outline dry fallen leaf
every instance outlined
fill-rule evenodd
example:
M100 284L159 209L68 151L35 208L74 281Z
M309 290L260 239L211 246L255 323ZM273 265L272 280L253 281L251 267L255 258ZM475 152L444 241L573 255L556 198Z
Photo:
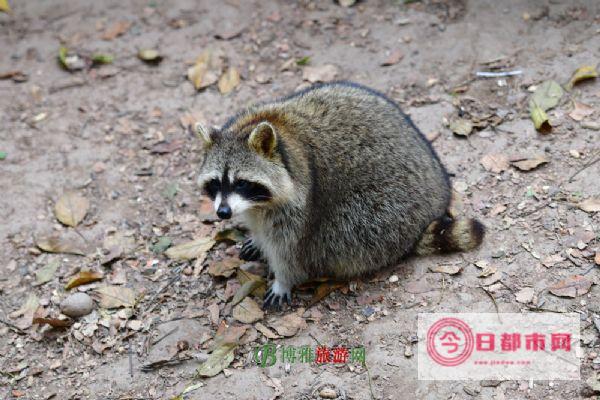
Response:
M243 262L240 260L231 258L225 259L217 262L209 266L208 273L213 276L219 276L229 278L235 271Z
M456 265L438 265L428 268L433 272L444 273L446 274L453 275L457 274L462 271L462 267L459 265L454 264Z
M334 80L340 72L339 68L332 64L328 64L320 66L307 66L303 68L302 79L312 83L323 82L328 82Z
M103 278L103 274L101 272L91 271L80 271L72 278L69 281L65 286L65 290L69 290L75 287L89 283L101 280Z
M239 344L242 337L246 332L249 326L247 325L242 325L238 326L230 325L228 326L223 320L218 328L214 338L214 343L211 350L223 344Z
M592 283L585 277L581 275L574 275L563 280L551 287L549 289L551 293L557 296L564 297L569 297L574 298L586 294L590 290Z
M254 326L260 332L268 339L272 339L271 340L280 338L280 336L278 335L270 329L258 321Z
M71 241L61 237L55 236L44 236L36 239L36 245L42 250L47 252L56 253L64 253L78 255L86 255L85 251L79 243L75 243Z
M480 260L476 262L475 261L474 265L479 268L483 270L482 271L478 276L478 277L483 278L490 276L496 273L497 271L497 267L493 265L490 265L487 261L483 260Z
M600 198L594 197L593 197L583 201L578 204L578 207L582 210L589 213L600 212Z
M190 242L169 248L165 253L168 257L173 259L180 260L189 260L193 259L198 258L204 259L208 251L213 247L216 242L212 238L208 237L197 239Z
M62 223L68 226L75 227L83 220L89 209L89 201L84 197L74 192L67 192L57 200L54 210L56 218Z
M569 81L566 86L568 90L572 89L574 85L583 80L594 78L598 77L598 73L595 66L582 66L577 69L574 73Z
M20 329L25 329L29 328L32 324L34 315L39 306L39 301L38 297L34 294L30 294L22 306L16 311L15 311L8 315L12 319L19 319L13 324Z
M198 90L205 88L217 82L218 80L221 69L222 60L219 54L211 49L205 49L196 60L194 65L188 69L187 74L188 79L193 83L194 87Z
M584 119L584 118L593 114L595 110L594 108L586 104L575 101L573 101L573 110L568 114L572 119L576 121L580 121Z
M598 251L595 253L595 257L594 260L596 264L596 265L600 265L600 251Z
M516 301L525 304L530 303L533 299L533 297L535 293L533 288L527 287L520 290L516 293L515 292Z
M405 55L399 50L393 50L385 61L381 63L381 66L389 66L397 64L403 57Z
M60 264L58 260L53 260L43 267L39 269L35 272L36 280L35 285L41 285L48 282L53 279L54 275Z
M303 318L299 316L299 311L292 313L276 319L274 322L270 323L270 327L274 329L278 334L282 336L289 337L296 335L299 330L307 328L307 325Z
M232 312L233 318L243 323L253 323L260 320L264 317L264 313L258 304L252 299L246 296L241 302L233 308Z
M233 228L229 228L220 231L215 234L214 239L217 242L221 242L223 241L233 243L241 242L245 239L245 235L239 229Z
M265 279L258 275L252 273L238 267L236 277L239 282L242 286L239 291L244 287L251 282L258 282L258 285L251 284L252 290L250 293L260 298L264 297L266 291L267 285ZM235 301L238 297L237 293L234 299Z
M317 286L309 303L307 307L311 307L319 302L326 297L331 293L332 293L338 289L344 287L345 285L344 283L332 282L322 282Z
M153 49L140 49L137 55L139 59L150 64L156 64L160 63L163 59L163 58L157 50Z
M265 283L258 280L249 280L240 286L233 298L230 305L234 306L245 298L261 285Z
M109 309L113 308L128 307L133 307L136 300L135 292L129 288L121 286L106 286L95 289L95 291L99 296L100 307Z
M234 358L234 353L237 346L236 344L228 343L224 343L213 350L213 351L208 358L197 370L199 376L204 377L213 377L229 366Z
M220 78L218 82L218 87L221 94L226 94L230 92L238 86L240 82L240 76L238 71L234 67L230 67Z
M551 127L546 111L556 106L560 101L564 92L561 86L557 82L550 80L551 81L546 81L539 85L529 100L529 106L531 118L534 123L535 128L539 131L545 133L549 131Z
M124 34L129 30L131 26L131 22L123 20L115 23L104 32L101 38L109 41L115 39L115 38Z
M484 168L488 171L495 173L499 173L505 171L509 166L509 162L508 157L502 154L486 154L481 158L480 162Z
M559 254L555 254L545 258L541 261L544 266L548 268L553 267L554 265L563 261L566 259Z
M71 320L64 320L53 318L33 318L33 324L47 324L55 328L62 328L71 326L74 322Z
M10 5L8 2L8 0L0 0L0 12L11 13L11 10Z
M548 159L543 155L539 155L531 158L511 161L511 164L520 170L524 171L528 171L534 169L543 164L548 163Z
M451 121L449 127L452 132L457 135L462 136L467 136L471 134L473 129L473 123L469 120L460 118L456 118Z

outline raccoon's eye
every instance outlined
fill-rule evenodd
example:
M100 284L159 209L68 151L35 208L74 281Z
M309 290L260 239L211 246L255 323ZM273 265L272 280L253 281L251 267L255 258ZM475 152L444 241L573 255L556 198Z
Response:
M246 180L238 180L235 185L235 190L239 190L242 191L249 189L251 186L251 182L250 182Z
M205 193L211 198L213 199L215 198L217 193L220 189L220 181L217 179L213 179L211 180L205 184L204 189Z
M248 200L258 202L271 200L272 196L269 190L264 186L259 183L243 180L239 180L235 182L234 188L235 192L239 194Z

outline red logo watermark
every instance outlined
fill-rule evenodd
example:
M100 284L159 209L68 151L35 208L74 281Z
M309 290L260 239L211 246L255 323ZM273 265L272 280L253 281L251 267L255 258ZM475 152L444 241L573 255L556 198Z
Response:
M419 326L418 333L419 379L463 380L482 379L578 379L580 361L578 356L579 344L579 318L578 314L522 313L512 313L496 314L487 313L427 314L419 314Z
M459 319L455 318L442 318L430 327L427 333L427 351L431 358L437 363L444 366L455 366L460 364L467 360L473 351L474 347L473 335L471 329L466 323Z

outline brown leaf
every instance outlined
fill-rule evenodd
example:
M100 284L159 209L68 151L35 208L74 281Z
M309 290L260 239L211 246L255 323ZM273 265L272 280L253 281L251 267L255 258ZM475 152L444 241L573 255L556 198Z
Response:
M221 242L223 241L233 243L241 242L245 239L245 235L238 229L234 228L230 228L219 231L215 234L214 239L217 242Z
M495 173L499 173L505 171L509 166L509 162L508 157L502 154L486 154L481 158L480 162L484 168L488 171Z
M264 281L262 282L258 280L249 280L239 287L232 300L230 305L234 306L237 304L249 295L256 289L260 286L264 285Z
M559 254L555 254L545 258L541 261L544 266L548 268L552 267L556 264L561 262L565 260L566 259Z
M41 318L37 317L39 318L33 318L33 324L47 324L55 328L62 328L71 326L74 322L71 320L64 320L53 318Z
M250 293L260 298L264 297L266 291L267 285L265 279L258 275L252 273L238 267L236 277L242 286L243 287L249 283L253 281L258 282L258 286L257 284L255 288L253 283L251 287L254 287Z
M291 313L277 319L270 324L271 328L275 329L279 335L286 337L290 337L296 335L299 330L307 328L307 325L303 318L296 313Z
M215 263L209 266L208 273L213 276L219 276L228 278L233 275L235 271L243 262L240 260L229 258Z
M557 296L564 297L569 297L574 298L588 293L593 283L581 275L575 275L565 279L561 281L555 285L549 288L551 293Z
M206 253L213 247L216 242L212 238L208 237L193 240L193 241L176 246L170 247L165 253L168 257L173 259L180 260L189 260L193 259L198 258L203 260L206 256Z
M230 92L238 86L240 82L240 76L238 71L234 67L230 67L220 78L218 82L218 87L221 94L226 94Z
M254 326L260 332L268 339L272 339L271 340L280 338L281 336L278 335L270 329L258 321Z
M453 275L457 274L462 271L462 267L459 265L454 264L456 265L437 265L433 267L429 267L429 269L433 272L443 273L451 275Z
M233 318L243 323L253 323L260 320L264 317L264 313L258 304L252 299L248 297L245 297L242 302L235 306L232 311Z
M211 49L205 49L202 53L196 60L195 64L187 70L187 78L193 83L194 87L198 90L205 88L217 82L218 80L222 62L219 54Z
M314 293L308 305L309 308L316 304L326 297L331 293L332 293L338 289L344 287L345 284L337 282L324 282L319 284L316 288Z
M531 158L519 160L511 161L512 165L520 170L524 171L528 171L536 168L539 166L548 162L548 160L544 155L540 155Z
M197 369L198 375L205 377L213 377L229 366L234 358L234 352L237 345L229 343L222 344L215 349L213 351L206 361Z
M225 344L239 344L242 337L246 332L249 326L247 325L240 325L236 326L232 325L228 326L223 320L217 330L216 334L214 338L214 346L211 348L215 348L220 345Z
M52 253L62 253L78 255L86 255L85 251L80 246L80 244L71 242L64 238L55 236L44 236L36 239L36 244L41 250Z
M586 117L594 113L594 108L586 104L575 101L573 101L573 109L569 114L569 115L572 119L576 121L580 121L582 120Z
M56 218L62 223L68 226L75 227L83 220L89 208L89 201L84 197L74 192L67 192L60 197L56 203L54 210Z
M594 260L596 264L596 265L600 265L600 251L598 251L595 253L595 257Z
M570 80L566 85L569 90L577 83L584 80L598 77L598 73L595 66L588 65L580 67L575 71Z
M115 39L115 38L124 34L129 30L132 24L128 21L123 20L115 23L104 32L101 38L108 41Z
M386 60L379 65L384 66L389 66L397 64L404 56L404 54L399 50L395 50L390 53L390 54Z
M320 66L307 66L303 68L303 72L302 79L312 83L321 82L328 82L334 80L340 72L339 68L332 64L328 64Z
M8 315L12 319L19 319L14 323L18 328L23 330L29 328L32 324L34 315L39 306L39 299L35 294L31 293L28 297L23 305L16 311L15 311Z
M583 201L578 204L578 207L582 210L589 213L600 212L600 198L593 197Z
M121 286L109 286L111 285L98 288L95 291L99 296L100 307L107 308L107 309L125 307L133 307L136 301L136 296L134 291L129 288Z
M65 286L65 290L69 290L75 287L103 279L103 275L101 272L91 271L81 271L72 278L69 281Z

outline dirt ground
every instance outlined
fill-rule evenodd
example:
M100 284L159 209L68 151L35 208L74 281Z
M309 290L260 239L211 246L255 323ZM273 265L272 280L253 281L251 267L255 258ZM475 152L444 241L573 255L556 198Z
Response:
M600 1L432 0L415 2L366 0L346 9L333 1L56 1L12 1L12 14L0 14L0 73L20 72L0 81L0 151L7 155L0 163L0 397L8 399L154 399L178 397L189 399L311 399L326 395L323 389L334 389L339 399L571 399L597 396L591 387L600 370L599 289L600 213L582 210L581 203L600 196L600 163L591 162L600 155L600 80L592 79L576 85L549 114L553 129L546 135L536 131L529 117L527 103L534 87L550 78L564 85L579 66L597 64L600 58ZM252 363L253 349L267 341L261 325L240 323L232 315L231 297L239 287L236 278L215 277L206 272L219 261L235 259L239 247L229 242L218 243L203 261L174 261L161 252L159 239L169 237L175 245L215 234L226 226L212 218L195 182L200 146L188 126L195 119L218 126L244 105L286 94L307 84L325 70L330 74L322 79L350 79L378 89L399 103L430 140L451 173L460 211L480 219L488 229L482 248L465 254L416 258L340 289L309 308L310 292L297 293L292 310L268 312L260 322L274 335L274 326L286 315L300 315L299 331L273 342L285 345L365 346L368 369L351 364L322 366L298 363L261 368ZM416 333L418 312L514 312L542 310L581 314L582 381L417 381ZM135 292L135 307L115 309L102 306L95 294L95 311L63 329L32 323L32 316L58 317L60 302L71 292L96 293L105 284ZM230 366L213 378L194 379L222 322L246 329ZM197 91L186 77L187 70L207 47L220 55L218 69L237 68L242 80L230 93L222 94L217 83ZM57 222L54 203L70 189L90 200L85 218L75 229ZM89 66L69 73L56 60L61 44L84 57L98 52L115 56L112 64ZM548 288L576 274L591 287L572 298L554 296ZM47 234L59 237L72 247L85 248L85 256L44 252L38 245ZM66 291L64 285L86 268L102 273L103 279ZM139 49L157 48L164 58L157 66L145 63L135 56ZM517 168L511 161L544 156L547 162L527 172ZM449 128L458 117L475 125L469 137L457 135ZM475 71L522 70L514 77L476 78ZM57 262L59 266L46 283L36 282L39 269ZM460 273L453 275L430 271L438 265L460 266ZM486 264L498 270L490 279L479 276ZM28 298L36 299L35 307L22 307Z

